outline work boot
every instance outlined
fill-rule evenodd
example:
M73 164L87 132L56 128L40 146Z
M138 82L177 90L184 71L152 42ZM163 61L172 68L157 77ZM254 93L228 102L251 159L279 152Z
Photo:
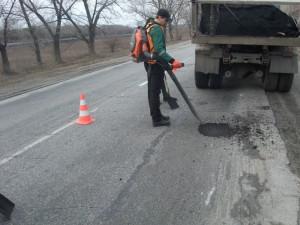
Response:
M168 102L169 105L172 110L174 110L178 108L179 108L179 106L177 102L177 99L172 97L170 97L167 102Z
M166 102L168 101L169 97L167 97L163 96L163 101Z
M164 96L163 99L164 102L168 102L170 100L177 101L177 98L176 98L169 96Z
M169 116L165 116L161 114L161 118L164 120L165 120L169 121L170 119L170 117Z
M161 119L157 121L153 120L153 127L170 126L170 121L168 120L166 120L162 118Z

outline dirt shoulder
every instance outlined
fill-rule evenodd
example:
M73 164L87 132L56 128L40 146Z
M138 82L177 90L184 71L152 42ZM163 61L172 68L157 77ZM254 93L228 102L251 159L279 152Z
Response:
M96 71L103 68L119 64L130 60L130 56L126 56L127 52L121 57L115 57L104 59L91 59L88 61L81 62L70 65L63 65L58 68L52 69L48 69L44 71L25 74L12 75L0 78L0 100L2 100L25 93L34 90L47 86L48 86L76 77L86 74L86 73ZM169 49L174 48L179 45L184 45L190 43L190 41L183 41L170 44Z

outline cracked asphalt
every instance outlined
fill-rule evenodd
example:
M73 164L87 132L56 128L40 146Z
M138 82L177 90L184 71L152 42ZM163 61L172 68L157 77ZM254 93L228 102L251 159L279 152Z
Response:
M170 80L169 84L172 95L179 99L180 108L172 112L166 104L162 104L162 111L171 117L171 127L152 128L148 110L146 76L143 66L129 62L94 72L51 86L8 99L0 102L0 192L12 200L16 205L11 221L6 221L0 216L0 224L7 225L299 225L299 177L300 172L299 147L299 95L300 79L296 77L295 85L291 93L287 94L274 93L266 95L258 81L250 77L240 81L221 90L196 90L194 83L194 45L184 43L171 50L171 54L185 62L187 66L176 73L198 112L204 124L223 124L227 134L216 137L210 137L213 128L205 127L205 133L198 131L203 131ZM80 92L85 92L92 116L97 120L91 126L80 126L73 123L78 114Z

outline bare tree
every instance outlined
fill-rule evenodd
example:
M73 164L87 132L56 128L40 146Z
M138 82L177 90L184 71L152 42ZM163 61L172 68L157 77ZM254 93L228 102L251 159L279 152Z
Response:
M187 3L186 0L136 0L138 1L133 1L129 3L129 11L133 12L140 16L140 17L146 21L149 17L153 16L159 9L163 8L167 9L170 13L173 21L169 24L168 28L170 39L173 40L174 38L173 30L173 26L175 26L176 34L177 38L178 36L178 31L177 27L180 21L183 14L184 6L185 8Z
M168 27L169 35L171 40L174 40L173 27L175 27L176 35L177 38L178 36L178 29L179 21L181 20L182 12L183 11L185 6L186 6L186 1L184 0L150 0L152 1L154 6L158 9L163 8L167 9L170 12L172 20Z
M24 5L24 0L19 0L20 7L22 12L22 14L27 24L29 32L32 38L34 46L35 51L36 59L39 65L42 65L42 60L40 48L39 41L37 36L35 32L35 30L30 21L28 13Z
M172 15L173 23L175 28L176 40L181 39L181 35L178 29L178 27L181 23L182 24L188 27L190 31L191 27L191 3L184 0L177 0L176 3L173 4Z
M111 53L115 52L115 51L118 46L118 44L120 41L117 37L113 37L111 38L110 38L106 40L105 39L105 44L108 46Z
M8 34L9 26L9 22L10 18L12 15L16 0L6 0L8 1L2 3L0 6L0 17L1 21L3 21L2 35L0 37L0 50L2 61L3 69L3 73L6 74L11 74L12 72L7 52Z
M118 0L96 0L92 1L86 0L77 1L77 3L83 4L85 15L83 16L75 13L71 10L67 8L63 7L63 12L66 17L73 25L76 29L81 39L88 45L89 53L91 55L96 55L95 44L97 26L101 18L105 20L105 12L109 11L110 13L114 13L114 6L118 5ZM88 27L88 35L86 36L84 31L84 27Z
M42 23L45 27L53 41L54 58L56 63L62 63L61 51L60 46L61 30L63 14L62 6L64 2L64 0L50 0L40 3L35 2L32 0L23 0L24 5L32 12L36 15L36 16Z
M192 8L190 3L186 3L185 2L186 6L184 6L182 11L180 17L182 20L185 26L188 28L189 32L189 36L192 37Z
M132 12L136 14L142 18L144 20L142 21L146 21L148 18L153 17L153 14L154 16L156 12L155 12L157 8L153 5L153 2L145 0L137 0L135 1L129 2L128 8L129 6L129 12Z

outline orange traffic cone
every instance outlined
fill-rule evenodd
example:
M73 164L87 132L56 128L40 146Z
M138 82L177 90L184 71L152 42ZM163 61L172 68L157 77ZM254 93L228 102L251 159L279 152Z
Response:
M85 100L85 96L86 95L82 94L80 96L80 108L79 117L76 121L76 123L82 125L86 125L90 124L94 122L94 120L90 115L88 109L88 107Z

